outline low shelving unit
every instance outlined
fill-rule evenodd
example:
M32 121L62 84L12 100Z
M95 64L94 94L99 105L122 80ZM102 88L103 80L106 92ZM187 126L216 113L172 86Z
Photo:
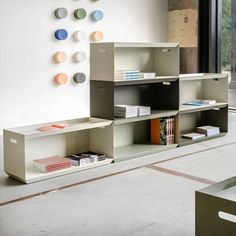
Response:
M41 180L66 174L103 165L109 164L113 161L112 157L113 155L111 147L113 142L112 127L112 121L89 117L91 118L84 118L37 125L28 126L4 130L4 169L7 174L24 182L28 183ZM91 151L106 154L107 158L105 160L83 166L73 166L69 168L59 170L48 173L41 173L33 169L33 160L58 155L62 157L86 151ZM55 124L56 123L65 123L69 126L62 129L56 129L49 131L39 131L38 128Z
M91 117L9 129L4 130L4 169L7 174L27 183L45 179L107 164L172 149L177 147L224 136L228 130L228 82L227 75L221 74L199 74L179 75L179 44L175 43L116 43L92 43L90 57L90 113ZM87 151L91 151L104 154L108 157L104 160L84 166L74 166L70 168L47 173L39 173L33 169L33 160L57 155L66 156ZM146 106L150 108L152 114L128 118L116 118L114 106L123 104L134 106ZM208 136L195 140L183 138L184 134L195 132L197 127L205 125L219 127L220 133L214 136ZM152 129L152 125L164 120L169 126L168 134L172 144L166 145L155 144L164 142L153 141L152 136L156 131L160 133L161 127ZM116 73L123 70L134 71L156 74L155 78L143 79L128 79L116 80ZM39 127L52 125L56 123L67 123L67 127L44 132L38 130ZM189 101L208 100L214 101L209 105L185 105Z

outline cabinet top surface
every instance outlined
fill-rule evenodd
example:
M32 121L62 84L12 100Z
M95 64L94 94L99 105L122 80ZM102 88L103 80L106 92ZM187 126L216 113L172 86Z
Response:
M179 77L180 81L187 81L196 80L213 79L227 79L228 77L228 75L227 74L219 73L196 73L192 74L180 74Z
M87 118L82 118L69 120L50 122L42 124L33 125L14 128L6 129L3 131L8 131L16 133L22 135L27 139L48 136L57 134L61 134L76 131L89 129L108 126L113 123L112 122L111 120L107 120L98 118L90 117L85 117ZM44 128L47 127L47 131L42 131L38 129L43 128ZM63 128L58 128L58 124L59 125L65 125L65 127ZM57 127L53 127L56 125Z
M154 48L157 47L178 47L179 45L179 43L174 43L158 42L126 42L104 42L100 43L91 43L91 45L109 45L109 44L114 46L115 47L141 47L139 48L148 47Z

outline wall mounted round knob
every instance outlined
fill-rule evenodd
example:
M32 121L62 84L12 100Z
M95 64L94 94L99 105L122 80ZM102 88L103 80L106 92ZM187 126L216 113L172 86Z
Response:
M53 56L54 61L57 63L61 63L66 61L67 59L67 53L62 51L57 51L59 52L56 52Z
M77 51L79 52L74 53L73 58L75 62L80 63L85 61L86 59L86 53L82 51Z
M96 42L101 41L103 40L104 36L103 32L99 31L96 31L92 33L91 36L92 41Z
M54 12L55 17L58 19L62 19L67 17L68 16L68 12L67 9L62 7L63 8L57 8Z
M97 21L101 21L104 17L104 15L102 11L100 10L96 10L91 13L91 17L92 21L97 22Z
M83 41L86 37L86 33L83 31L75 31L73 35L74 39L76 42Z
M67 83L68 79L68 76L64 73L61 73L57 74L54 78L55 82L60 85Z
M75 19L80 20L84 19L85 18L87 14L85 9L81 8L78 8L80 9L77 9L74 11L74 15Z
M86 79L86 75L85 74L80 72L81 73L78 73L74 74L73 79L74 82L78 84L83 83L84 83Z
M57 40L65 40L68 36L68 32L64 29L59 29L55 31L54 35Z

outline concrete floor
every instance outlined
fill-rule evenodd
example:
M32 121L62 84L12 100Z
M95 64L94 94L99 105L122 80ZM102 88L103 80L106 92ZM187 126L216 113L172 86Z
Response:
M22 184L6 176L0 168L0 236L66 235L101 236L112 235L116 236L134 235L151 236L155 235L162 236L194 236L194 197L195 191L211 184L236 175L236 160L235 156L236 146L236 113L229 113L229 133L224 137L172 150L154 155L147 156L107 166L27 185ZM2 166L2 161L0 157L0 166Z

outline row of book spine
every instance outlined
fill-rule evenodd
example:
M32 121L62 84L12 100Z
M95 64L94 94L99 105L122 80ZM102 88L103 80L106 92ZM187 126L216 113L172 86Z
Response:
M151 120L151 143L154 144L158 144L165 145L174 144L175 142L175 119L173 118L157 118Z

